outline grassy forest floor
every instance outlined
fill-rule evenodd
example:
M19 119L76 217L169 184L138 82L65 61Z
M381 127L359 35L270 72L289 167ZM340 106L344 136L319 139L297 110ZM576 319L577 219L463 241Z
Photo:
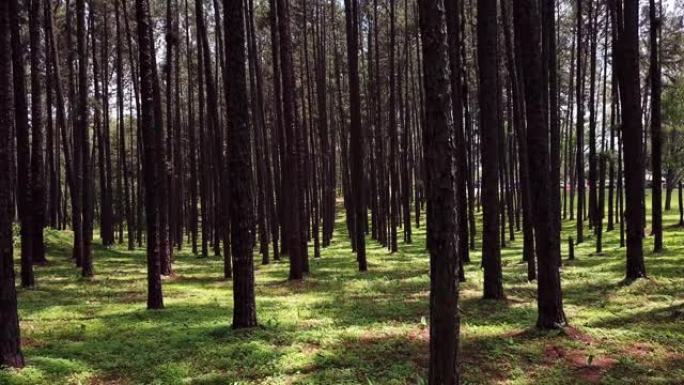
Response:
M164 280L165 311L145 310L146 285L143 249L131 252L119 247L108 250L95 246L95 278L82 280L70 261L71 232L46 231L49 265L36 268L37 288L18 290L23 346L28 366L20 371L0 371L0 384L78 384L101 385L162 384L424 384L427 369L428 261L424 248L424 226L414 232L414 244L399 246L399 252L391 254L372 241L368 246L369 273L358 273L342 220L339 216L333 245L323 250L321 260L311 260L311 276L302 282L287 282L287 262L256 267L259 328L248 331L231 331L232 298L231 283L221 280L222 263L219 258L198 259L185 251L175 254L175 276ZM461 285L462 334L460 360L463 384L684 384L684 229L678 228L676 208L665 214L665 252L652 254L652 236L645 241L646 263L650 278L624 286L624 249L618 248L618 230L606 234L604 254L595 256L593 236L576 248L576 261L565 261L562 274L565 310L572 326L563 332L539 333L532 328L536 319L536 283L526 282L526 267L521 261L521 234L503 250L503 276L507 301L495 302L481 300L482 273L479 268L480 252L474 252L466 271L467 281ZM574 222L565 221L563 238L574 234ZM567 241L563 241L563 256L567 258Z

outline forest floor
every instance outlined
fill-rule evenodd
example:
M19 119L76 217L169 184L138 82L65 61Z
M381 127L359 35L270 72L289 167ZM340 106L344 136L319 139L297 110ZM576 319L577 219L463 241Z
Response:
M23 345L28 367L19 371L0 371L0 384L86 384L91 385L174 384L426 384L428 349L428 258L424 250L424 226L414 231L414 244L399 244L399 252L392 254L371 240L368 247L369 273L358 273L342 220L339 216L333 245L323 250L321 259L311 260L311 275L301 282L287 282L288 264L282 261L263 267L255 256L257 310L260 327L247 331L231 330L232 306L231 282L222 280L222 261L218 258L197 259L186 250L175 254L175 276L163 280L166 310L146 311L146 273L143 250L105 249L95 246L95 278L82 280L70 260L71 232L46 231L49 265L36 267L37 288L18 291ZM496 302L481 300L482 273L479 267L480 253L476 251L466 269L467 282L461 284L461 371L463 384L684 384L684 229L676 227L677 215L675 207L665 215L665 252L652 254L652 236L645 241L646 264L650 278L624 285L624 249L618 248L618 229L606 235L604 253L596 256L592 236L576 248L576 260L567 262L567 240L563 242L563 289L565 310L571 326L562 332L540 333L533 328L536 318L536 282L526 282L526 266L521 261L521 234L503 250L503 277L507 300ZM563 239L574 234L574 222L564 221Z

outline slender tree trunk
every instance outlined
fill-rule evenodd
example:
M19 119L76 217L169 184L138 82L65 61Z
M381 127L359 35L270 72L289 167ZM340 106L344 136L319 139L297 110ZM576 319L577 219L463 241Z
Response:
M589 112L589 189L588 209L590 224L596 231L596 223L598 214L597 187L598 178L596 142L596 82L597 30L598 11L594 0L589 0L589 27L588 36L590 48L589 58L590 64L590 86L588 106Z
M365 218L364 177L363 170L364 160L363 129L361 125L361 109L359 72L358 63L358 43L359 39L358 12L358 0L345 0L345 12L349 75L350 105L351 116L350 127L351 165L353 204L355 215L355 222L353 227L356 249L359 271L367 271L367 266L365 244Z
M582 15L583 11L582 8L583 0L577 0L577 24L576 28L577 32L576 77L576 95L577 111L576 134L576 163L575 167L577 182L576 186L577 190L577 206L576 229L576 240L577 244L582 243L584 239L583 233L584 217L585 191L584 168L584 85L583 60L583 39L582 35L583 27Z
M45 179L43 145L44 141L42 92L44 77L41 55L43 51L40 41L40 18L42 9L41 0L31 0L29 12L30 58L31 74L30 78L31 86L31 156L30 164L31 198L32 221L31 236L32 262L38 264L46 264L43 230L45 226Z
M389 248L391 252L397 252L397 240L398 210L399 206L398 195L399 190L398 185L397 159L398 135L397 130L396 91L395 48L396 41L395 22L395 0L389 0L390 4L389 59L389 120L388 133L390 141L389 171L390 185L390 199L389 203L390 221L390 237Z
M78 126L81 156L81 174L80 172L82 207L82 224L83 228L81 257L82 277L91 277L93 273L92 248L92 226L94 209L93 204L93 184L91 168L91 158L88 119L88 64L86 27L85 22L85 0L76 0L77 16L77 48L79 59L78 81L79 85L78 104Z
M652 191L652 232L654 236L654 252L659 252L663 250L662 210L662 184L661 133L661 72L659 56L659 26L660 20L656 15L656 7L655 0L650 0L649 4L650 34L650 60L651 92L651 135Z

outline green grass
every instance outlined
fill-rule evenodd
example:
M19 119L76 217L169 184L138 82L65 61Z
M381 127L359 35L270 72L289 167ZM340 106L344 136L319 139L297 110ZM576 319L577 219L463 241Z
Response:
M22 340L28 367L19 371L0 371L0 384L90 384L95 385L166 384L424 384L427 370L428 259L424 249L424 227L415 231L413 245L400 244L398 253L391 254L371 240L368 247L369 273L358 273L340 216L333 245L323 250L321 260L311 260L311 275L302 282L288 282L286 261L266 266L256 265L258 328L239 332L230 329L232 309L231 283L222 280L222 263L218 258L198 259L185 251L176 255L174 278L164 280L165 311L145 310L146 287L143 249L130 252L118 247L110 250L95 247L95 278L84 281L69 260L71 233L46 230L49 266L36 267L37 288L19 291ZM621 283L624 276L624 249L617 248L617 230L605 236L605 254L595 256L592 236L576 248L576 262L565 262L562 273L565 309L572 327L565 332L539 333L532 328L536 319L536 283L526 282L526 267L521 262L521 233L503 252L504 287L508 299L502 303L481 300L482 276L479 251L472 253L473 262L466 266L467 281L461 285L462 338L460 358L463 384L684 384L684 237L674 210L665 214L665 252L653 255L651 237L645 241L646 263L650 278L626 286ZM564 222L564 239L574 233L574 222Z

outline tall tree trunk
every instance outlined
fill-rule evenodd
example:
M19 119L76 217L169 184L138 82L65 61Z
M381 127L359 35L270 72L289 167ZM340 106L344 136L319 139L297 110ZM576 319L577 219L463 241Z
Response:
M345 11L346 27L347 49L349 74L350 109L351 113L350 130L350 145L352 153L350 154L352 191L355 222L352 235L355 239L357 258L359 271L367 271L367 266L365 244L365 209L364 175L363 171L364 159L363 129L361 125L361 109L359 72L358 63L358 43L359 39L358 12L358 0L345 0ZM390 114L395 113L391 110Z
M589 8L588 15L589 28L588 35L590 50L589 57L590 65L590 86L588 106L589 112L589 191L588 208L590 224L596 231L596 222L598 214L597 187L598 176L596 142L596 81L597 49L597 13L598 15L597 5L594 0L589 0Z
M576 187L577 193L576 241L578 244L583 242L584 238L583 234L584 216L585 193L584 166L584 90L583 55L582 55L584 44L582 36L583 27L582 14L582 4L583 0L577 0L577 7L576 12L577 24L576 28L577 32L576 77L576 95L577 111L576 134L576 159L575 169L577 181Z
M161 189L161 171L159 166L160 156L158 149L161 141L161 123L155 110L161 109L156 105L160 104L155 94L155 85L158 81L156 70L156 54L154 41L152 34L149 5L147 0L136 0L136 16L138 28L138 37L140 73L141 108L141 116L143 120L141 125L144 150L143 157L143 169L145 176L145 210L147 225L147 262L148 288L147 309L163 309L163 300L161 282L161 273L159 249L159 195L164 192Z
M189 226L191 241L191 248L194 255L198 254L198 206L198 200L197 151L196 134L197 130L194 115L194 77L195 71L191 57L192 48L190 42L190 25L188 0L185 0L185 29L187 70L188 74L187 78L188 118L187 126L189 147L188 149L189 163L189 178L190 190L189 213Z
M175 195L175 188L172 178L172 148L174 121L172 117L174 100L173 87L174 58L176 41L173 31L172 20L173 9L171 0L166 0L165 38L166 44L165 87L165 97L166 127L162 126L160 152L161 181L164 194L160 194L160 252L161 274L165 276L172 275L172 268L171 255L173 248L173 221L172 208Z
M78 102L78 127L81 156L81 168L80 173L82 205L82 224L83 228L81 257L82 277L89 277L93 275L92 252L92 226L94 209L93 204L93 182L91 176L91 158L88 119L88 68L87 41L85 19L85 0L76 0L77 16L77 46L79 67L78 76L79 89Z
M43 230L45 223L45 178L43 148L44 136L42 111L43 107L42 98L43 79L44 75L41 54L43 50L40 41L40 30L42 9L41 0L31 0L29 14L30 54L31 78L31 152L30 171L31 189L31 209L33 214L31 233L32 263L42 264L46 263Z
M19 368L24 366L24 358L20 347L21 343L19 323L17 308L17 295L15 285L12 220L14 216L14 208L11 178L13 159L11 144L13 140L12 133L13 88L12 83L12 51L10 21L12 11L16 11L16 7L11 6L9 1L2 1L0 5L0 298L0 331L0 366L6 366Z
M542 329L556 329L562 327L566 322L563 310L560 280L560 247L556 248L555 240L560 238L553 233L561 229L555 227L551 203L551 199L557 198L549 192L551 186L549 160L549 133L545 118L546 110L543 95L546 90L542 79L544 68L540 38L541 16L535 0L524 0L516 2L514 12L525 38L521 42L520 60L526 101L528 157L530 168L536 171L530 177L531 196L533 201L533 219L535 234L535 242L539 273L537 291L538 316L536 326Z
M499 238L499 220L498 173L499 169L498 138L499 126L497 88L497 9L495 0L480 0L477 5L477 48L478 62L480 66L479 77L480 129L482 142L480 147L482 163L482 196L483 214L482 263L484 270L484 299L500 299L504 298L502 279L501 260Z
M233 329L257 326L254 284L254 273L252 249L253 245L252 224L254 220L252 185L252 162L250 130L247 102L246 70L245 65L246 57L245 52L244 5L242 1L224 0L224 22L226 62L224 80L226 87L227 117L230 117L228 130L230 197L231 245L234 264L234 300Z
M659 252L663 250L662 210L662 183L661 126L661 72L659 56L659 36L660 20L656 15L656 7L655 0L649 0L649 7L650 31L649 33L650 43L651 108L651 135L652 179L652 232L654 236L654 252Z
M287 247L290 258L290 264L289 279L296 280L303 278L306 251L301 246L306 243L306 239L302 239L302 230L305 229L306 219L302 217L305 192L301 190L301 186L298 182L301 163L301 154L298 147L297 134L297 121L295 111L295 84L292 45L290 30L290 19L289 0L277 0L277 8L279 35L280 59L282 74L283 112L284 143L287 147L286 161L282 164L287 164L282 180L287 190L282 193L288 196L287 207L283 208L290 212L284 213L288 218L287 229L286 233L288 238Z
M458 308L458 282L456 273L459 263L459 253L457 209L456 173L454 171L454 147L451 117L452 110L448 76L449 68L444 6L443 0L420 0L419 5L420 26L423 50L425 102L425 123L423 139L424 148L430 150L425 152L426 189L428 204L427 220L428 224L427 247L430 253L430 358L428 380L430 385L455 385L459 384L458 363L458 351L460 327L460 318Z
M642 111L640 101L638 21L639 8L637 0L624 0L624 9L620 9L620 3L616 4L618 20L618 46L619 50L618 71L620 86L621 105L625 179L625 193L626 209L625 213L627 250L626 267L626 279L630 281L646 276L643 254L644 186L644 177Z
M468 209L466 180L468 172L466 154L467 156L463 119L462 75L460 46L462 43L461 39L460 14L457 0L446 0L445 6L449 60L451 93L451 104L454 122L454 135L456 182L456 201L459 235L459 254L463 263L469 260L468 235Z
M31 231L33 221L30 170L30 156L29 133L25 82L25 76L23 52L24 48L21 41L20 18L20 9L18 0L10 0L9 10L9 16L11 35L12 68L14 97L14 120L16 136L17 166L16 172L17 176L16 187L17 204L19 212L21 247L21 287L33 287L35 282L32 264L32 245Z
M389 203L390 221L390 237L389 248L391 252L397 252L397 237L398 215L399 202L398 198L399 188L399 184L397 168L398 136L397 130L396 91L395 49L396 39L395 24L395 0L389 0L390 4L389 59L389 120L388 133L390 141L389 171L390 187L390 199Z

